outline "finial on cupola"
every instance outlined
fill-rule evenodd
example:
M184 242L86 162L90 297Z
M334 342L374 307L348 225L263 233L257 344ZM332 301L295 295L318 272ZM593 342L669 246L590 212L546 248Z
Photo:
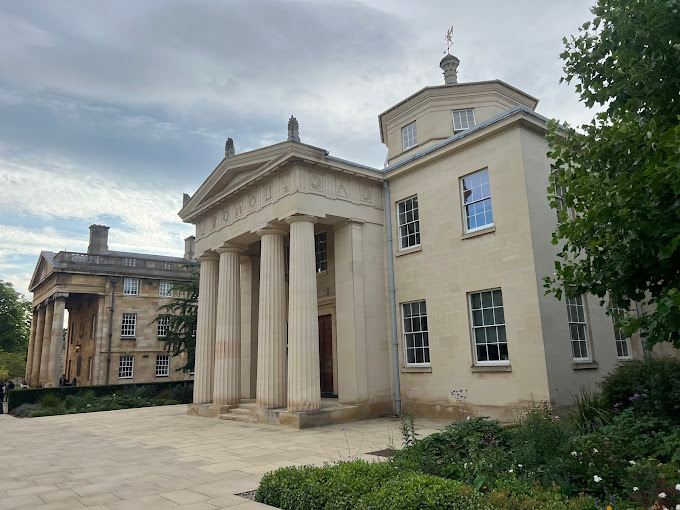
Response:
M233 139L230 137L226 140L225 147L225 157L230 157L235 155L235 151Z
M299 125L297 119L291 115L288 124L288 136L287 141L300 142L299 131Z
M440 68L444 71L445 83L447 85L453 85L457 84L457 71L460 61L458 58L450 54L450 49L453 44L453 25L447 32L445 38L447 45L444 58L440 62Z

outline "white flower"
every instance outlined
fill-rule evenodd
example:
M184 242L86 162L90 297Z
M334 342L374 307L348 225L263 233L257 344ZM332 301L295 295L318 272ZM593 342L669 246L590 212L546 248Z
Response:
M600 483L598 482L602 481L602 478L597 475L594 475L593 479L596 483Z
M594 448L593 451L594 453L598 453L598 449Z
M523 467L522 464L518 464L518 466L517 464L518 468L522 468Z
M508 472L511 473L513 472L513 469L509 469Z
M630 460L629 463L631 466L636 464L637 463L633 460Z
M638 491L639 489L636 485L634 488L633 486L633 491Z
M680 510L680 504L677 504L676 506L676 510Z
M576 457L578 454L576 451L572 451L571 454L571 455Z
M464 463L464 467L466 470L467 466L467 463Z
M658 497L661 499L665 499L667 496L665 492L662 492L658 494Z
M675 489L675 490L680 491L680 484L676 484Z

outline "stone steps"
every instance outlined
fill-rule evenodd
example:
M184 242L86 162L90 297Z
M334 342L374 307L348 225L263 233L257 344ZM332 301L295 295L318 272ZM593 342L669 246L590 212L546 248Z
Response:
M255 409L256 405L254 401L247 401L235 406L222 406L219 417L220 419L230 421L249 422L250 420L251 409Z

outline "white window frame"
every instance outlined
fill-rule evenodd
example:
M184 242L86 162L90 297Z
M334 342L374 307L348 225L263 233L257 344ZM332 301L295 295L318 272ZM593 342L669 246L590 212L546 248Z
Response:
M489 228L494 226L493 209L490 187L490 177L488 168L486 168L461 177L460 183L463 225L465 233L470 233ZM476 218L481 215L484 216L484 222L490 212L491 218L491 222L478 226ZM475 227L469 227L469 218L475 216ZM466 180L469 180L470 188L466 190ZM470 201L466 201L466 193L470 193L467 198ZM480 213L478 205L483 209ZM487 210L487 204L490 208ZM486 177L486 182L483 181Z
M430 366L431 362L429 339L429 333L427 321L427 311L426 300L419 300L401 303L402 327L404 358L404 363L406 367L419 366ZM422 350L422 361L418 362L417 350ZM417 316L413 314L413 304L419 307ZM409 363L409 351L413 351L413 361ZM420 345L415 345L420 334ZM411 337L413 346L409 346L409 337ZM409 307L408 312L406 307Z
M622 360L628 360L632 359L632 354L630 338L625 335L624 332L617 328L617 318L626 315L626 310L616 306L610 306L611 317L613 326L615 343L617 354L617 359ZM624 348L627 353L628 354L622 355L620 353ZM623 348L620 350L620 346Z
M587 303L586 299L584 295L580 295L573 297L566 297L566 302L568 315L569 333L572 358L575 362L591 361L588 326ZM578 343L578 354L581 356L576 356L575 343ZM582 355L585 346L585 356Z
M454 133L460 132L474 127L476 124L474 109L462 109L458 110L452 110L452 118ZM457 124L457 120L458 122L458 127ZM472 121L470 124L470 120Z
M134 376L134 355L129 356L120 356L119 361L119 379L132 379Z
M404 200L397 202L396 209L399 238L399 250L405 250L417 247L421 245L421 238L419 222L419 216L418 197L415 195ZM410 245L410 241L413 236L414 243Z
M121 321L121 337L136 337L136 323L137 313L123 313Z
M169 377L170 361L170 356L166 354L167 355L162 355L158 354L156 358L156 377Z
M159 282L159 297L169 298L173 298L173 285L171 281L164 280Z
M123 284L123 295L139 295L139 278L129 278L125 277Z
M166 337L169 331L169 317L162 317L158 319L157 326L157 336L160 338Z
M403 127L401 131L402 135L402 142L403 152L417 145L417 138L416 121L414 121Z
M468 293L469 316L474 359L474 363L479 366L494 365L509 365L510 361L505 318L504 301L501 288L496 288ZM489 346L496 346L499 360L479 360L478 348L482 345L486 345L487 358L489 358ZM479 309L475 306L474 302L477 295L479 296ZM506 359L502 359L503 344L505 348ZM477 342L477 338L484 336L484 342ZM490 302L485 298L487 294ZM490 336L493 341L489 342Z
M314 239L315 254L316 266L315 266L317 274L325 274L328 269L328 239L326 230L315 234ZM324 249L320 249L321 246Z

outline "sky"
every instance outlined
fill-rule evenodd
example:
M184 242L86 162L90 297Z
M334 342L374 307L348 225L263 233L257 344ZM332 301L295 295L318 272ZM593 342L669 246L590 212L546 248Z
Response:
M286 140L289 115L299 119L301 142L327 149L332 155L382 169L387 148L379 142L378 114L425 86L444 84L439 62L446 50L445 33L454 25L453 54L460 58L459 82L500 79L540 99L538 113L577 125L589 121L592 115L578 100L573 84L561 84L563 39L592 17L589 9L595 0L530 0L500 1L422 0L418 2L395 0L143 0L58 1L24 0L0 3L0 280L10 282L30 299L28 285L41 250L86 252L91 223L109 225L109 249L183 256L183 239L193 233L193 226L182 223L178 216L183 193L193 194L223 158L225 138L233 137L237 154Z

